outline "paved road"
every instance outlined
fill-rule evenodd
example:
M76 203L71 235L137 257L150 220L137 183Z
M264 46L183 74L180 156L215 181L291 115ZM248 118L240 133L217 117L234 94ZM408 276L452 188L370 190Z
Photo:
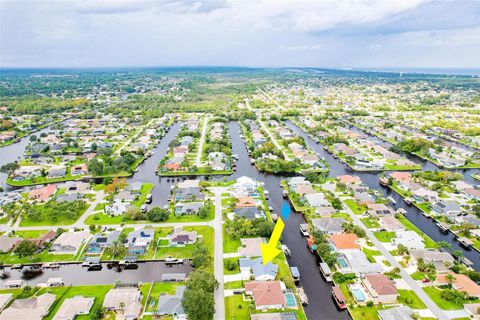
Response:
M343 202L344 207L344 211L346 211L353 220L355 224L363 228L366 232L366 234L369 239L378 249L382 254L390 263L394 267L398 267L400 270L400 274L402 278L432 312L437 319L441 320L446 320L450 319L444 311L440 309L430 297L423 291L421 287L405 270L378 239L374 235L372 231L367 228L365 228L358 215L354 214L348 206Z
M203 126L201 135L198 149L195 164L196 162L196 166L198 169L201 165L201 157L203 149L203 145L205 140L206 131L209 118L209 115L207 115L206 117L205 115Z
M282 110L284 109L283 106L282 106L272 97L266 92L264 91L260 88L257 89L266 97L273 102L276 106Z
M214 193L215 213L215 217L213 221L214 225L214 273L215 277L219 283L219 286L214 295L215 305L215 311L214 320L224 320L225 318L224 284L223 261L223 239L222 216L222 194L227 189L223 188L209 188Z
M149 127L155 119L151 119L146 125L142 126L138 132L136 133L119 148L115 153L116 154L120 154L120 152L136 138L142 133L144 132L145 128Z

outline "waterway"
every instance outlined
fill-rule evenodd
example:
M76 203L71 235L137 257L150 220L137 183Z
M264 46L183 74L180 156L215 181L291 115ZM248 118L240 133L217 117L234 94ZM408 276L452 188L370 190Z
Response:
M137 262L138 268L134 269L112 268L108 268L106 263L103 263L101 270L91 271L79 264L66 264L62 265L57 269L43 269L41 274L30 277L24 274L26 267L22 270L16 269L6 268L2 271L9 277L0 281L3 285L6 281L15 280L22 280L27 284L31 286L35 286L40 283L44 283L51 278L60 278L64 281L65 285L78 285L111 284L117 282L128 283L157 282L162 281L162 274L178 274L182 273L188 275L192 270L192 266L188 261L183 264L167 265L161 261L154 261L150 262Z

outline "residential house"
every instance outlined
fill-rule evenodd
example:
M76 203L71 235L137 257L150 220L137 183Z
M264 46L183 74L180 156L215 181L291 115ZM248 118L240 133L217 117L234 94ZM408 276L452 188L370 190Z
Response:
M343 249L337 259L337 265L340 272L345 274L348 273L354 273L358 276L369 274L375 274L383 272L383 267L379 264L370 262L364 252L358 249Z
M204 195L199 187L189 187L185 188L177 188L175 192L175 201L195 201L204 200Z
M188 231L184 230L180 227L175 227L169 237L169 244L172 246L182 246L186 245L193 244L197 241L197 232L195 231Z
M154 311L155 315L161 316L168 315L172 316L176 319L183 319L181 320L188 318L182 304L183 297L186 287L184 286L177 286L175 295L159 295L158 302L156 310Z
M379 225L387 231L392 231L396 232L398 231L405 230L405 226L397 219L396 219L394 215L384 215L379 217Z
M437 202L436 202L432 205L432 209L438 213L440 214L447 215L451 216L460 214L462 211L461 207L459 205L456 201L450 200L441 200Z
M51 247L49 251L53 253L64 254L76 254L81 247L84 242L90 237L90 232L81 230L83 231L63 232L60 236L56 238Z
M120 231L116 230L110 232L105 235L100 233L95 235L90 241L88 245L87 252L89 254L100 254L104 248L106 248L112 246L115 240L116 241L120 235Z
M391 208L381 203L368 203L367 205L368 211L367 209L367 213L373 216L393 215L395 214L395 211Z
M177 203L175 206L175 215L188 215L197 214L202 207L203 209L204 203L202 202L187 202L183 203Z
M437 273L443 273L448 272L450 267L454 264L455 260L450 253L443 251L436 250L430 249L414 249L409 252L412 257L416 260L421 259L427 264L431 264L435 265Z
M0 236L0 252L6 253L13 249L13 248L21 242L24 240L20 237L15 236L15 237Z
M84 175L88 174L88 165L84 163L85 164L80 164L72 166L71 169L71 175L74 176L80 175Z
M343 232L343 227L342 227L345 222L345 219L341 218L315 218L311 220L314 227L314 228L326 234L331 235L339 234Z
M136 230L129 233L126 240L125 246L128 250L128 253L134 255L140 255L145 254L150 243L154 240L154 236L155 232L151 229L142 229L140 230Z
M110 205L106 205L105 208L105 212L108 214L112 216L116 216L123 215L127 210L130 205L129 203L125 203L118 199L115 199Z
M241 245L238 250L240 255L240 256L249 258L262 256L261 248L261 244L265 243L263 239L258 237L256 238L242 238L240 239L241 243Z
M262 258L258 258L253 260L248 258L239 258L239 265L243 280L250 279L253 274L254 279L258 281L269 281L274 280L277 274L278 270L277 265L270 262L265 265L263 262Z
M40 320L48 314L51 307L56 299L56 295L49 293L43 293L45 294L24 299L17 299L13 301L11 305L0 313L0 320L16 320L21 319L36 320Z
M480 298L480 286L472 280L467 276L463 274L457 274L453 272L449 272L447 273L443 273L438 275L434 283L440 285L445 285L451 283L447 275L453 276L453 279L451 280L452 288L458 291L466 293L468 297L473 298Z
M74 320L76 316L83 315L88 315L94 303L95 298L91 297L76 296L74 297L65 299L60 307L53 317L53 320Z
M278 281L253 281L245 284L245 294L253 297L256 309L265 311L271 309L284 309L287 305L284 293L286 290L285 283Z
M3 293L5 294L0 294L0 312L5 309L5 308L13 299L13 294L11 293Z
M303 196L309 205L309 206L314 207L321 207L330 206L330 202L326 199L323 193L314 193L312 194L307 194Z
M368 274L363 277L361 282L363 286L366 290L374 303L375 304L391 304L396 303L399 294L394 282L387 277L383 274L379 273L380 274Z
M378 315L380 320L410 320L414 319L414 315L415 313L411 308L407 306L401 305L402 306L397 306L392 308L379 310Z
M234 211L235 215L239 217L240 218L244 218L250 220L262 218L265 218L265 215L263 211L262 211L256 207L243 207L239 208L235 208Z
M415 231L407 230L401 230L396 232L395 237L392 241L394 244L398 245L402 245L409 249L421 249L425 248L425 245L422 237L418 235Z
M208 158L209 166L215 171L221 171L226 169L226 164L227 158L224 152L212 152L208 154Z
M32 190L29 194L29 199L33 201L46 202L50 199L52 195L56 192L57 188L55 184L49 184L49 185Z
M358 243L359 239L355 234L351 233L341 233L343 234L338 234L330 235L329 239L331 243L337 251L343 250L360 249L361 249L361 247Z
M108 311L114 311L123 313L123 318L127 320L132 320L139 319L141 312L142 308L141 299L141 292L136 288L115 288L108 291L104 298L103 307Z

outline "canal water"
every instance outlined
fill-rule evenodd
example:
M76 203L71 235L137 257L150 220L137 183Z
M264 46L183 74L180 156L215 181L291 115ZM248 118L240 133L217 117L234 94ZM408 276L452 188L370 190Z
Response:
M128 283L155 282L162 281L162 274L184 274L188 275L192 270L192 265L188 262L183 264L167 265L161 261L154 261L150 262L138 262L138 268L134 269L114 268L108 268L106 263L103 263L101 270L91 271L79 264L68 264L62 265L57 269L45 269L39 274L33 276L24 273L26 267L22 270L5 268L1 274L9 277L0 280L3 285L6 281L15 280L22 280L30 286L35 286L40 283L44 283L51 278L62 278L66 285L84 285L107 284L112 284L116 282Z

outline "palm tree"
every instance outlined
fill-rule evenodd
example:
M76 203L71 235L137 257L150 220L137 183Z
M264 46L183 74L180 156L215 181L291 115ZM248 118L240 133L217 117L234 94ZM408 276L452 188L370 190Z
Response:
M445 277L450 287L452 287L452 284L456 279L453 275L449 273L449 275L448 273Z

